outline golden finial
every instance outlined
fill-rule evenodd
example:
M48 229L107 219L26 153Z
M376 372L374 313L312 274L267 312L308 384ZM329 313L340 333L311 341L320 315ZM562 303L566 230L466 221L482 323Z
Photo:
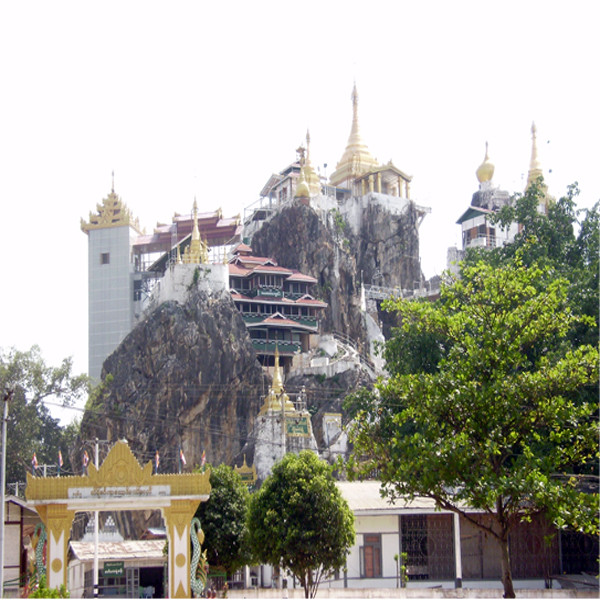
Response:
M485 153L485 157L483 162L478 168L476 172L477 179L481 183L487 182L491 180L493 176L495 168L493 164L489 159L488 152L488 144L487 140L485 146L486 148Z
M115 190L114 181L114 169L112 172L112 181L111 190L113 194Z
M274 362L275 362L274 369L274 373L272 386L272 390L277 394L281 393L283 389L283 385L282 380L279 363L279 356L278 347L276 343Z

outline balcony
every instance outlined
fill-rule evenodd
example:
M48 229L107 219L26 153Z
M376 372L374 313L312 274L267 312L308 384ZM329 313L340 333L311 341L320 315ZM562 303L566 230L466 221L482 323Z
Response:
M280 355L289 356L302 352L302 346L301 342L295 342L284 340L276 340L252 339L252 343L257 353L262 354L274 354L276 349L277 348Z

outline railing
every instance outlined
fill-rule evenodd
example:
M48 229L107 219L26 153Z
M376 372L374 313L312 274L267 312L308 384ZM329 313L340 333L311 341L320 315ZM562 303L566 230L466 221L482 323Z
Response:
M360 352L356 343L353 339L342 333L337 331L333 331L332 334L334 338L341 342L341 343L351 347L356 353L361 363L362 364L371 370L374 375L376 370L374 363L370 359L370 358Z
M295 354L301 352L302 348L301 342L295 342L283 340L275 340L277 341L258 339L252 338L251 341L256 351L262 354L269 353L274 353L277 347L280 354L287 354L285 355Z
M492 248L496 246L496 235L476 235L478 236L465 240L465 247L488 247Z

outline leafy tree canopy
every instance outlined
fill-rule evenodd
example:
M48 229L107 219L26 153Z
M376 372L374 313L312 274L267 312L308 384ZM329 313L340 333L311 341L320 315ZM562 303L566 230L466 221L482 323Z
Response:
M425 496L433 498L439 506L464 514L463 505L483 510L492 516L492 524L486 531L499 541L502 550L505 596L514 596L508 554L508 533L514 524L543 511L558 525L597 535L598 531L598 495L581 492L578 473L597 463L598 451L597 403L583 392L598 381L598 348L587 345L572 346L567 337L577 324L592 326L591 318L574 314L568 297L569 281L556 275L553 265L525 264L523 257L530 248L525 244L523 250L493 266L489 261L463 265L460 278L442 287L441 301L436 304L391 300L389 308L399 311L403 324L397 335L425 336L438 341L439 360L430 364L388 364L392 377L378 383L375 395L362 391L353 401L357 416L351 438L354 443L353 467L364 476L378 470L387 496ZM388 351L387 359L398 355Z
M73 376L71 359L64 359L60 367L51 367L46 365L37 346L33 346L30 350L24 352L13 349L5 351L0 349L0 388L4 397L8 394L9 400L7 431L7 483L25 481L25 473L30 467L34 451L39 464L57 464L59 448L66 455L67 447L73 436L72 428L62 429L58 421L52 417L44 404L45 400L59 401L66 405L71 405L87 393L90 379L85 375Z
M299 455L289 454L275 466L271 475L251 498L248 514L248 524L251 548L257 560L287 569L300 581L305 591L305 597L314 597L321 579L324 575L344 566L347 554L354 541L353 515L335 484L331 468L310 451L302 451Z
M246 525L246 514L249 498L249 493L240 476L230 467L224 464L211 469L210 479L211 491L209 500L200 504L196 513L205 535L205 546L209 565L222 568L229 574L233 572L250 561L250 554L248 546L248 533Z
M519 254L524 265L529 266L533 264L550 267L557 276L564 277L569 283L567 294L571 308L575 314L593 316L595 322L573 323L574 327L568 336L574 344L593 343L598 339L598 305L600 260L600 201L590 209L577 209L575 201L580 192L576 183L568 187L567 194L556 201L550 201L545 212L540 209L544 202L543 180L528 187L525 194L516 196L511 204L504 207L490 219L496 226L507 227L512 223L519 223L519 231L512 243L493 249L468 249L465 258L465 265L473 265L482 260L493 265L507 264Z

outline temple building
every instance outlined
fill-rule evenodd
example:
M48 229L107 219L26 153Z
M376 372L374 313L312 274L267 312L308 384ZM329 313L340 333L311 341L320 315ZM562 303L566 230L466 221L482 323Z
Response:
M462 249L448 248L448 265L451 270L456 270L456 263L462 259L465 250L469 248L495 248L512 242L519 231L519 223L512 223L505 228L491 222L490 217L513 201L510 193L495 186L492 181L495 169L494 164L489 160L488 146L486 142L485 159L475 172L480 186L478 191L473 194L470 205L457 221L462 229ZM537 130L534 122L531 129L532 141L531 156L526 185L525 192L534 184L540 184L541 195L538 210L546 215L550 203L555 200L549 195L547 186L543 180L543 172L538 155L537 142Z
M516 228L503 229L490 223L488 217L510 203L510 193L494 186L492 182L495 166L489 159L487 142L484 160L477 170L476 175L479 182L479 190L473 194L470 207L461 215L457 222L462 228L462 244L463 250L472 247L480 247L491 248L499 246L511 241L516 233Z
M251 248L245 244L239 244L233 251L234 255L229 262L229 286L233 300L240 311L249 331L252 342L262 364L266 366L274 364L275 351L279 351L284 367L289 366L294 355L310 350L319 331L319 315L328 304L314 298L310 293L311 288L318 282L315 278L281 266L270 258L253 256Z
M194 237L194 223L197 223L198 235L203 241L202 248L207 253L210 246L214 256L222 258L232 246L241 240L241 223L239 217L224 218L220 209L212 212L197 214L197 207L188 215L175 214L171 224L158 224L151 235L141 232L139 224L125 204L115 192L113 183L111 191L89 216L88 220L81 219L81 229L88 235L88 304L89 308L88 341L89 354L88 363L88 373L94 380L99 381L104 360L119 344L138 321L157 281L162 278L169 265L177 261L177 250L184 257L198 250L199 246L189 250Z

